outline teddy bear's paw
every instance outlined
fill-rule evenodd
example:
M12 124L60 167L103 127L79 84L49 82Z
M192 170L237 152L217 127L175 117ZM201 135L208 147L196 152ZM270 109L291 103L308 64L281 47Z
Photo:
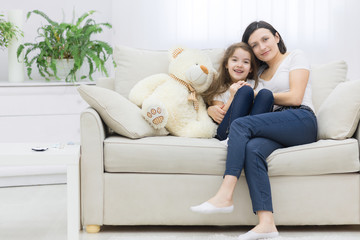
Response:
M162 123L164 119L164 117L160 115L162 111L160 107L159 107L156 109L153 108L148 112L147 113L148 118L152 119L152 123L157 125Z
M164 110L160 107L150 107L146 113L146 117L147 121L149 121L154 128L157 129L163 128L166 124L166 115Z

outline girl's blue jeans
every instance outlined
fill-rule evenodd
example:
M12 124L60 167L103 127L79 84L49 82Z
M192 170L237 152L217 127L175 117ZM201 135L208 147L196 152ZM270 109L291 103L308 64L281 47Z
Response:
M261 210L269 211L273 212L271 192L266 159L274 150L281 148L310 143L316 141L317 137L317 121L314 113L310 110L297 108L293 109L289 109L277 112L272 112L241 117L236 119L231 123L228 138L228 148L225 175L231 175L239 178L242 170L244 169L246 180L248 185L254 213Z
M237 118L242 117L249 115L254 115L258 114L272 111L273 103L274 100L272 92L266 89L263 89L259 91L255 99L254 98L254 92L252 88L248 86L244 86L239 89L235 95L231 105L230 106L222 121L218 126L216 138L220 140L225 140L228 136L229 131L231 123Z

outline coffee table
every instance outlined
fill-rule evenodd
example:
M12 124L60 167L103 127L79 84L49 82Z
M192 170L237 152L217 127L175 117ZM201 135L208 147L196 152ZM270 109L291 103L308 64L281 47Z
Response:
M81 229L80 218L80 197L79 174L80 145L70 145L38 143L0 143L0 166L30 166L39 165L43 166L50 165L61 165L66 166L67 172L67 235L69 240L75 240L79 239L79 230ZM39 146L49 148L45 151L35 151L31 149Z

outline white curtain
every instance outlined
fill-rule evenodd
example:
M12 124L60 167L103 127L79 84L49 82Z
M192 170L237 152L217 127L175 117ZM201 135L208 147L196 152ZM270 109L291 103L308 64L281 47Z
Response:
M112 19L114 27L114 43L126 45L132 47L150 49L167 49L176 45L180 45L197 48L210 48L219 47L224 48L234 42L240 41L243 32L248 24L256 20L264 20L269 22L277 29L284 39L289 51L298 48L304 50L313 64L322 64L337 60L345 60L349 67L348 78L353 79L360 78L360 35L358 13L360 9L360 1L354 0L150 0L112 0Z

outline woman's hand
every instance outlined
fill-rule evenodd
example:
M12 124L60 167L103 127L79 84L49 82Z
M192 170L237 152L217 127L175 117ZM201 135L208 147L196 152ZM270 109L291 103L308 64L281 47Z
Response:
M221 105L214 105L209 107L208 107L207 111L209 116L217 123L220 124L222 121L226 113L227 112L223 110Z

